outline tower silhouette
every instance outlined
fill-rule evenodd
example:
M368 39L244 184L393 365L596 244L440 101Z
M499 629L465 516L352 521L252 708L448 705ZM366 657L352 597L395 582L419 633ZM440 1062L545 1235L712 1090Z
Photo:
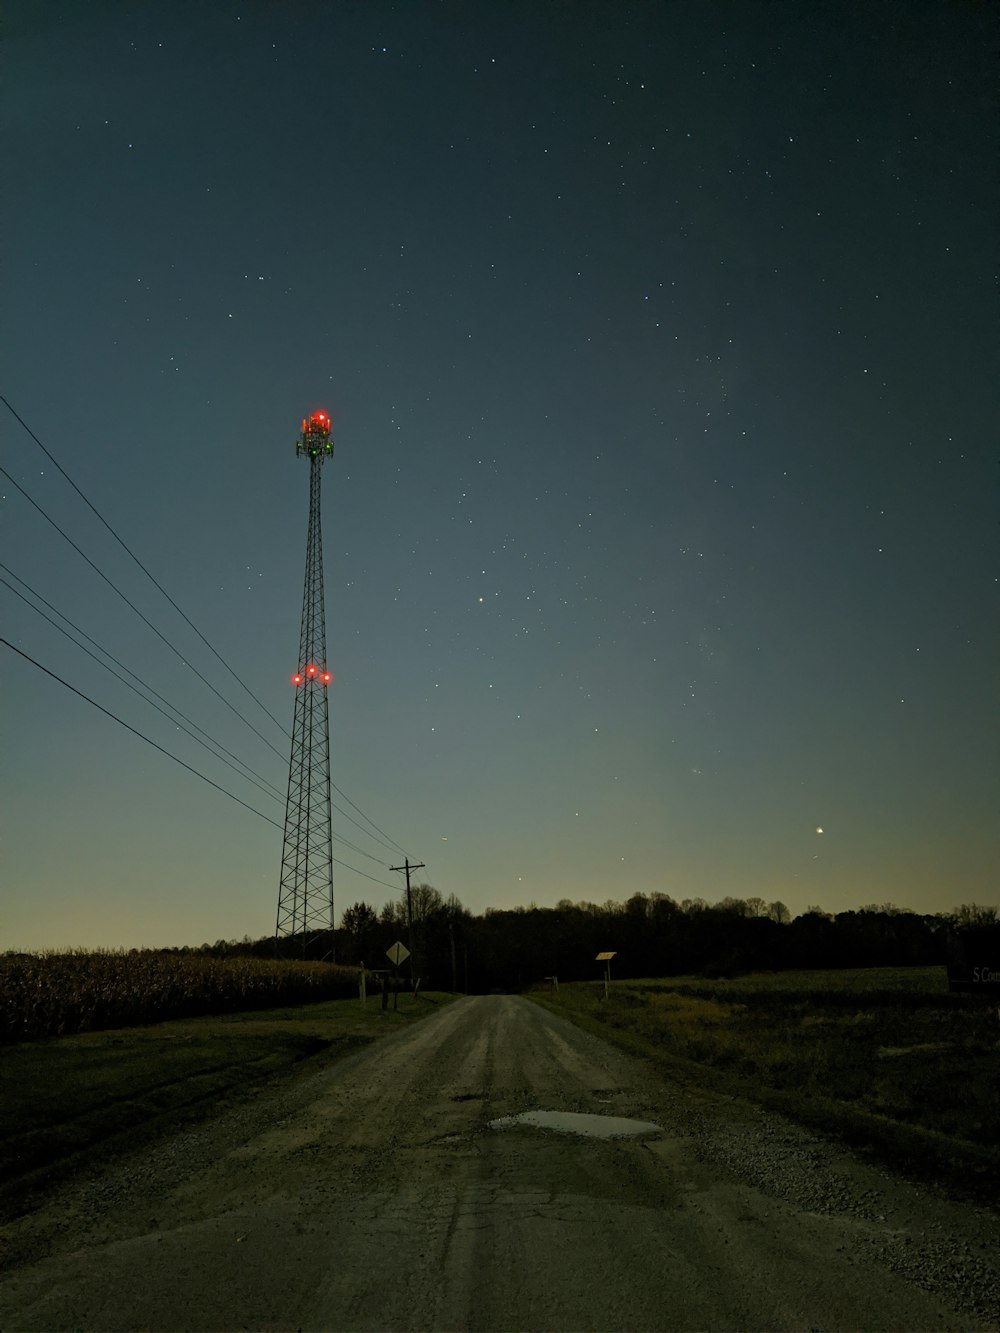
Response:
M302 422L302 433L296 444L296 455L310 460L309 516L298 666L291 680L296 690L277 915L276 942L282 937L300 937L304 954L319 933L334 930L330 766L327 688L332 678L326 659L325 619L321 521L321 481L323 461L334 453L329 416L318 412Z

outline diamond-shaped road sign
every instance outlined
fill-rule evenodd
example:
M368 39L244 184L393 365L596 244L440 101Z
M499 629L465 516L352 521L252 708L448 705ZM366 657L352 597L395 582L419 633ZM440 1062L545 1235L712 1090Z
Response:
M401 964L409 955L409 951L402 943L397 941L386 952L389 959L397 966Z

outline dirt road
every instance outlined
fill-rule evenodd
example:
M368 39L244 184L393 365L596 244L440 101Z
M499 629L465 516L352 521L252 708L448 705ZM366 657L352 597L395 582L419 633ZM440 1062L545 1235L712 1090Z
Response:
M755 1108L663 1082L644 1066L519 997L465 999L361 1053L311 1073L64 1189L37 1213L3 1229L14 1265L0 1290L0 1325L5 1329L839 1329L945 1329L995 1327L999 1235L996 1216L936 1199ZM607 1139L489 1122L531 1110L596 1113L648 1121L659 1127L629 1138Z

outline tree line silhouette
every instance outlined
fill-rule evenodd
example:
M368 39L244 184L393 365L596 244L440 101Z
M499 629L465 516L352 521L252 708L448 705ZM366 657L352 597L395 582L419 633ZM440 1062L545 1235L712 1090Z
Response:
M380 911L360 900L343 911L341 928L302 939L224 941L203 945L199 952L335 959L337 963L374 969L392 968L385 951L398 940L412 950L414 975L424 989L482 992L517 990L556 975L561 981L596 979L602 968L594 961L598 952L614 950L613 976L625 978L698 974L725 978L750 971L945 964L948 935L956 930L998 931L998 909L968 903L949 913L921 914L887 903L832 914L815 905L794 918L782 902L728 897L712 905L701 899L676 900L664 893L636 893L624 903L558 902L554 908L530 906L470 913L453 894L446 899L430 884L418 884L411 892L412 929L405 898L387 903ZM409 962L400 971L408 978Z

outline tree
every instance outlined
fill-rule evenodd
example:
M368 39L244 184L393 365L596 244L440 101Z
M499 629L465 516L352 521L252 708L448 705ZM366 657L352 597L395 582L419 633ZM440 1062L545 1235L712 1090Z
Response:
M444 910L449 921L456 922L467 918L471 915L464 907L457 895L452 892L444 903Z
M680 905L682 911L689 916L707 910L708 906L707 902L700 897L683 899Z
M746 901L728 896L723 899L715 906L715 910L721 912L725 912L738 917L745 918L752 915L748 910Z
M975 904L963 904L954 910L952 916L956 927L965 929L992 925L997 923L998 915L998 909L994 906L982 906Z
M342 928L357 939L361 939L378 925L378 917L374 909L364 901L360 901L345 909L342 918Z
M382 907L379 917L380 924L389 927L396 927L406 924L407 918L405 902L401 904L398 900L389 900Z
M338 947L338 960L347 963L362 963L366 959L379 952L377 947L378 917L374 909L364 901L360 901L345 909L342 916L342 931L347 936L346 940L342 937Z
M412 916L415 923L421 921L430 916L443 905L442 897L439 891L430 884L422 883L411 886L410 895L412 906Z

